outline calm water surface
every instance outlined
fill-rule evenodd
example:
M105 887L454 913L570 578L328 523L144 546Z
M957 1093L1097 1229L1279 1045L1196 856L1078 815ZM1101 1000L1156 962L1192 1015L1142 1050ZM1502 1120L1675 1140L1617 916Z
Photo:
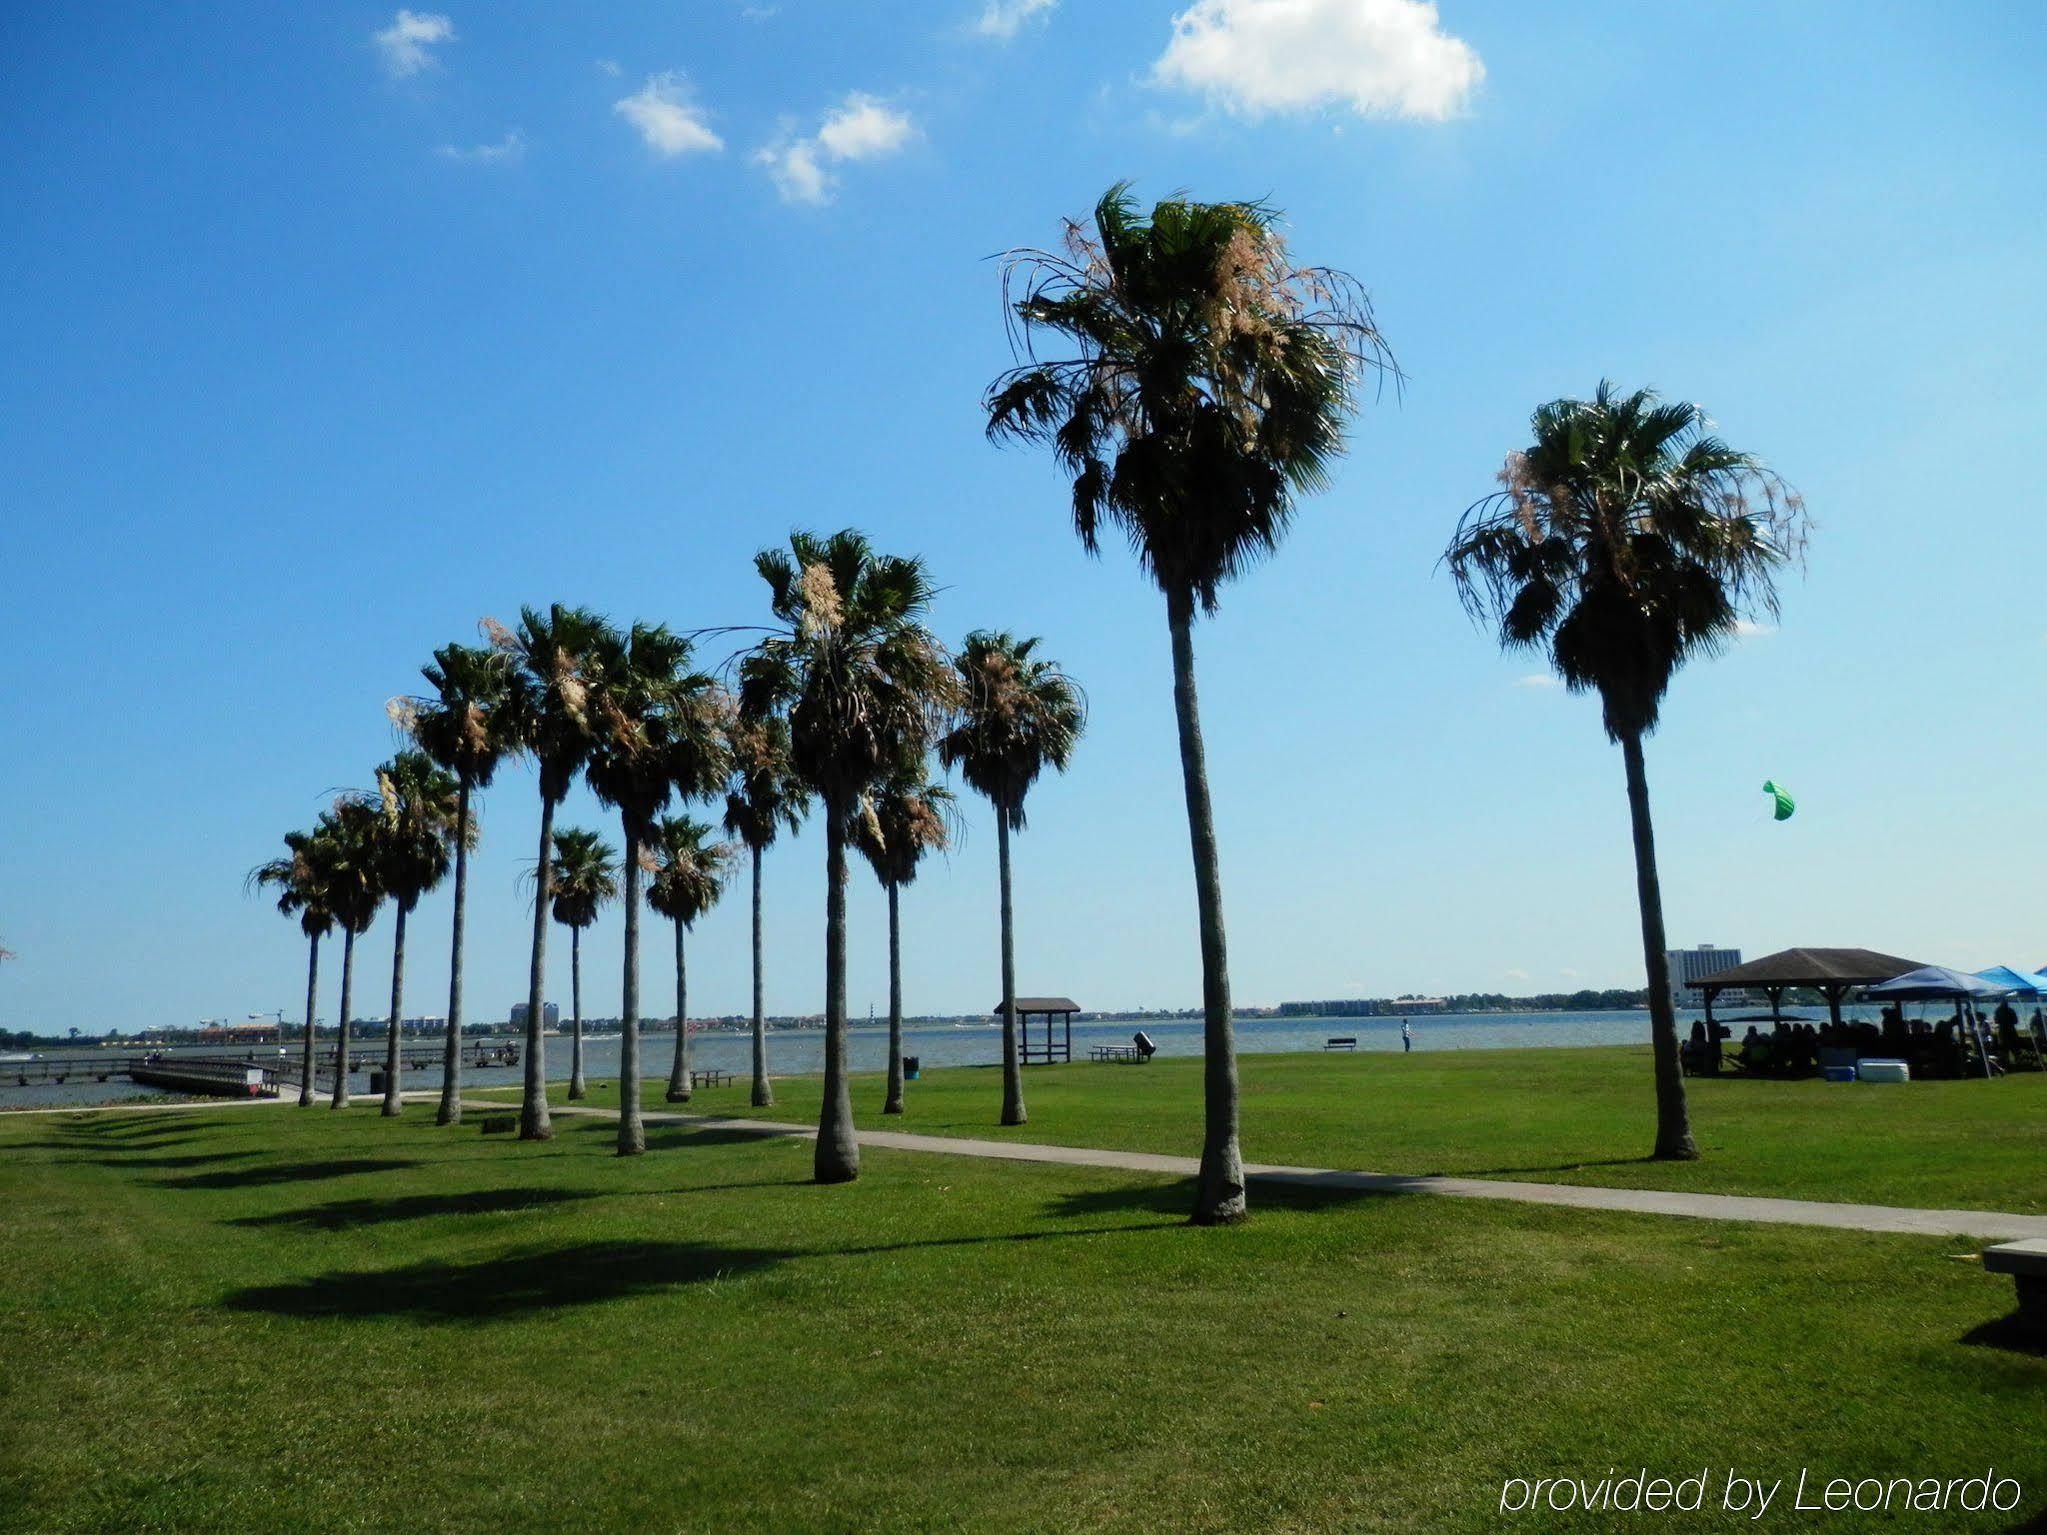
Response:
M1633 1045L1648 1042L1649 1015L1643 1011L1411 1016L1416 1051ZM1240 1019L1236 1026L1239 1049L1245 1053L1316 1051L1332 1036L1354 1036L1363 1051L1400 1051L1400 1017ZM918 1057L924 1067L995 1066L1000 1060L1000 1027L939 1025L905 1028L903 1053ZM1094 1044L1127 1044L1140 1026L1164 1056L1199 1056L1203 1029L1197 1020L1075 1024L1073 1054L1083 1062ZM151 1095L123 1080L15 1087L0 1061L0 1108L67 1106L120 1101ZM770 1070L777 1076L814 1074L822 1070L822 1030L772 1032L769 1037ZM692 1065L750 1074L750 1037L745 1031L697 1034L692 1043ZM849 1030L850 1062L854 1071L880 1071L887 1059L887 1027L862 1024ZM586 1074L594 1079L616 1079L620 1041L611 1035L586 1038ZM673 1035L663 1033L642 1040L642 1069L648 1077L665 1075L672 1057ZM519 1085L522 1068L466 1069L465 1086ZM565 1036L547 1041L549 1077L566 1079L571 1045ZM407 1073L407 1088L437 1087L440 1074L438 1067ZM194 1046L188 1053L215 1056L244 1052ZM352 1091L367 1091L367 1072L352 1077ZM48 1052L89 1062L95 1052ZM1787 1009L1807 1017L1822 1016L1814 1009ZM429 1048L433 1041L408 1042L408 1049ZM1871 1009L1849 1008L1849 1014L1875 1016ZM1696 1013L1680 1014L1681 1033ZM1042 1038L1042 1021L1032 1036Z

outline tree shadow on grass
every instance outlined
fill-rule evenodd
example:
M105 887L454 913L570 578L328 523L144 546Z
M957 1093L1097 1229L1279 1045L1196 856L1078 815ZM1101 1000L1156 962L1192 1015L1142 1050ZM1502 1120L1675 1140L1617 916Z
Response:
M324 1180L360 1174L402 1170L420 1165L415 1159L353 1159L275 1164L247 1168L229 1169L155 1181L159 1187L185 1189L232 1189Z
M1184 1222L1194 1210L1197 1184L1192 1178L1163 1183L1116 1185L1058 1195L1047 1207L1047 1213L1062 1219L1124 1213L1146 1213L1179 1216ZM1397 1189L1361 1189L1255 1176L1251 1182L1250 1205L1254 1214L1264 1209L1311 1212L1389 1197Z
M72 1156L61 1160L68 1165L94 1165L119 1169L142 1169L165 1170L217 1165L226 1162L247 1160L261 1154L257 1149L162 1156L132 1156L124 1154L93 1156Z
M710 1147L738 1144L763 1144L798 1138L794 1136L714 1127L700 1128L661 1126L649 1126L646 1138L649 1150Z
M1964 1334L1960 1341L1966 1345L1985 1347L2047 1359L2047 1336L2029 1325L2016 1311L1994 1321L1982 1324Z
M1510 1177L1526 1174L1577 1172L1596 1168L1646 1166L1656 1163L1657 1159L1647 1155L1564 1162L1550 1165L1504 1167L1466 1171L1439 1171L1428 1176L1470 1178Z
M414 1320L482 1323L747 1275L796 1255L786 1252L731 1248L699 1243L630 1241L591 1243L519 1253L475 1262L426 1262L381 1272L334 1272L291 1284L248 1288L228 1294L221 1303L225 1309L313 1319L410 1318Z
M305 1208L231 1219L227 1224L253 1228L288 1227L329 1230L450 1215L481 1215L525 1212L546 1206L598 1197L594 1192L544 1188L503 1188L461 1193L339 1200Z
M189 1135L192 1130L189 1113L130 1113L119 1115L107 1114L59 1121L59 1128L71 1136L91 1136L96 1140L134 1140L143 1136Z

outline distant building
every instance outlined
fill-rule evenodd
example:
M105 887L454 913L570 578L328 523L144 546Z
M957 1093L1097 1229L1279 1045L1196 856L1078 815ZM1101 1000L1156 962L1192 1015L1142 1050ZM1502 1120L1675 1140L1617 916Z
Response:
M1695 948L1666 951L1673 1006L1679 1008L1695 1008L1701 1005L1701 993L1691 988L1687 983L1742 964L1742 950L1703 944Z
M524 1028L528 1022L529 1007L528 1003L520 1002L512 1005L509 1021L513 1028ZM552 1002L546 1002L543 1007L543 1028L551 1030L559 1025L559 1004Z

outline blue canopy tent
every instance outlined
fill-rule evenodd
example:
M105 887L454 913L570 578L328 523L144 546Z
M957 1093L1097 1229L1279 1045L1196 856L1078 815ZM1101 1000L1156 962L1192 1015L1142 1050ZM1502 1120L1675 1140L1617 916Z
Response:
M2015 1026L2009 1037L2000 1030L1997 1039L2009 1058L2023 1060L2029 1052L2035 1066L2047 1069L2047 1043L2041 1039L2041 1004L2047 1003L2047 975L2022 971L2006 966L1994 966L1976 973L1980 978L1999 984L2008 984L2016 995L2030 998L2035 1004L2032 1024Z
M1978 978L2007 987L2014 994L2038 998L2047 995L2047 978L2038 974L2019 971L2007 966L1995 966L1976 972Z
M1864 995L1869 999L1883 1001L1954 1001L1965 1014L1981 1060L1985 1078L1993 1074L1990 1053L1977 1003L2007 998L2015 994L2016 988L1980 976L1940 966L1928 966L1866 988Z

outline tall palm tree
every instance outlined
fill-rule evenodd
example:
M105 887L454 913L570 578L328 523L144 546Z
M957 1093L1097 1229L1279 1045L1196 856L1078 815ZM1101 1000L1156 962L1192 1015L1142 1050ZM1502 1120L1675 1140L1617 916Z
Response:
M752 1105L758 1107L772 1106L774 1099L768 1070L764 1005L762 889L762 857L783 829L795 833L807 812L810 793L791 765L788 722L776 714L749 716L743 697L729 734L734 770L726 798L724 828L748 848L751 865L752 1002Z
M1025 826L1025 797L1046 767L1063 772L1085 723L1085 705L1077 687L1051 661L1036 659L1037 637L1019 640L1004 632L977 631L969 635L955 662L965 699L956 726L940 744L940 757L948 768L959 767L967 783L992 801L997 822L1003 1031L1003 1125L1019 1125L1028 1121L1022 1090L1015 994L1014 936L1010 837Z
M248 877L249 888L275 889L277 909L284 915L298 917L301 929L309 942L308 982L299 1095L299 1107L310 1107L314 1100L315 1039L320 941L334 928L333 914L327 907L326 866L332 852L317 832L295 831L285 834L286 855L255 868ZM0 958L12 958L3 949Z
M889 1052L884 1115L905 1112L902 1055L903 1002L899 905L899 892L915 880L921 860L927 853L947 851L953 841L957 814L953 795L945 785L927 781L922 758L899 765L867 798L863 813L854 820L852 835L855 846L867 860L887 893L889 924Z
M553 817L584 765L590 749L592 720L587 707L588 683L584 675L587 656L607 627L600 617L586 608L567 608L557 602L544 613L525 607L514 631L485 620L486 637L514 661L507 738L537 763L542 808L538 851L533 874L536 897L530 963L520 1137L529 1140L548 1140L552 1134L546 1096L546 1054L544 1024L546 938Z
M711 842L715 832L708 823L686 816L669 816L656 823L650 849L657 864L648 887L649 905L674 923L676 991L676 1040L665 1101L688 1102L693 1092L689 1054L685 933L693 924L722 898L733 855L731 844Z
M438 886L450 871L450 849L461 825L458 781L419 750L401 751L377 770L382 885L394 905L394 938L391 995L382 1115L393 1118L402 1112L402 1012L406 933L409 916L423 895Z
M321 843L327 908L343 931L343 960L331 1110L349 1107L349 1057L351 1030L353 956L356 941L369 927L386 896L383 813L377 799L357 794L344 794L320 818L314 836Z
M1082 545L1095 553L1103 526L1126 535L1142 569L1162 590L1169 620L1182 774L1188 811L1203 964L1206 1126L1193 1220L1206 1224L1239 1218L1247 1211L1238 1134L1238 1093L1219 863L1195 685L1192 633L1195 614L1216 612L1221 585L1279 546L1301 493L1323 487L1362 372L1392 367L1361 288L1344 273L1293 266L1274 211L1256 204L1166 200L1143 216L1123 185L1096 204L1093 233L1070 221L1063 251L1014 251L1005 263L1004 291L1019 364L995 380L985 398L990 438L1047 444L1072 482L1072 511ZM1042 361L1033 346L1044 333L1056 338L1058 361Z
M554 831L550 887L553 919L572 931L572 1015L571 1073L568 1095L571 1100L583 1099L587 1091L584 1070L584 1042L580 976L580 933L593 925L603 907L619 897L618 854L596 831L568 826Z
M472 803L476 792L489 786L501 761L514 744L512 660L502 649L451 644L436 651L421 673L432 690L431 695L393 700L392 718L430 759L455 774L458 784L458 834L455 843L449 1003L444 1045L443 1084L436 1122L445 1125L461 1122L461 1049L468 856L478 834Z
M689 670L692 644L663 626L635 623L626 635L608 629L598 649L593 696L594 739L585 775L594 794L619 812L623 839L624 959L621 1008L619 1156L638 1155L646 1149L640 1110L638 961L640 893L658 817L673 795L688 801L708 798L721 788L730 768L725 732L730 700L709 676Z
M1775 574L1802 553L1805 531L1802 501L1773 472L1710 433L1710 421L1696 404L1663 401L1647 389L1624 395L1602 380L1592 400L1561 399L1540 407L1532 416L1533 443L1507 457L1498 491L1467 509L1445 557L1468 610L1495 623L1503 649L1542 649L1569 691L1599 694L1606 733L1622 750L1629 802L1650 1010L1657 1104L1656 1159L1697 1158L1688 1120L1673 1006L1643 749L1677 669L1696 656L1715 654L1734 639L1745 614L1776 611Z
M858 1176L858 1151L846 1074L846 847L851 824L863 797L899 762L926 752L956 694L956 681L941 646L922 622L933 593L921 559L876 555L863 535L848 529L825 538L801 531L791 534L788 550L764 549L755 562L769 589L771 610L782 628L751 650L741 665L741 708L752 718L783 712L789 720L792 765L825 809L827 877L825 1070L813 1176L821 1183L847 1182Z

